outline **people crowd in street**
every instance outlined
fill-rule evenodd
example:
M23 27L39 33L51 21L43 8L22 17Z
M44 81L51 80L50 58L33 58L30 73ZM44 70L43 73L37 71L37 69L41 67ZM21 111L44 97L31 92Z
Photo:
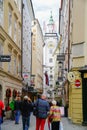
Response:
M28 130L30 126L30 122L31 112L33 112L33 114L36 118L36 124L35 129L38 130L44 130L46 121L47 119L48 125L48 129L51 130L59 130L60 127L61 115L60 109L58 103L54 100L53 100L50 102L48 102L45 94L41 94L43 95L39 95L35 102L31 102L33 101L26 95L22 98L24 99L22 101L20 96L16 97L16 99L11 101L10 103L10 107L12 112L11 115L11 119L13 119L14 117L15 124L19 124L20 119L20 115L22 115L22 124L23 130ZM1 126L3 114L2 113L5 108L4 104L0 99L0 130L1 130Z

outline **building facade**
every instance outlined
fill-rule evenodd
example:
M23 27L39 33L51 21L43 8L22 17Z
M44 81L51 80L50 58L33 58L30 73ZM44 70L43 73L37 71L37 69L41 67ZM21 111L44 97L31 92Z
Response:
M61 6L59 10L59 33L62 40L61 39L61 43L59 49L59 54L61 58L59 60L58 58L59 64L60 68L61 67L60 71L59 80L61 83L61 85L63 89L63 99L62 99L64 107L67 108L69 104L69 86L67 77L68 73L68 71L69 71L71 67L70 61L71 57L70 59L71 54L70 47L70 30L69 32L70 26L70 9L69 0L61 0Z
M52 12L49 20L49 21L47 25L47 29L44 35L44 42L45 44L43 50L44 48L43 52L44 60L43 64L44 62L43 66L44 64L43 68L44 66L43 71L44 75L43 86L44 92L47 96L49 99L54 99L54 92L55 94L54 89L54 83L55 85L54 80L54 71L55 61L53 55L53 54L58 42L58 36L55 29L55 23L53 19ZM48 83L46 82L48 79Z
M38 20L36 18L32 23L32 75L31 84L36 90L37 88L37 92L40 93L44 92L43 91L43 47L44 43L43 38L43 34Z
M70 105L69 110L69 116L73 122L87 125L87 119L86 108L87 100L86 91L87 83L86 85L87 79L87 52L86 50L87 46L86 44L87 40L86 36L87 32L87 25L86 23L87 19L86 15L87 11L87 2L86 0L84 1L80 0L79 2L74 0L72 1L70 1L71 16L70 19L70 43L72 43L72 67L71 72L72 70L73 79L70 79L70 72L69 75L70 86L69 89L69 101ZM73 82L70 81L73 80Z
M9 104L9 101L16 96L18 92L21 92L22 86L22 76L21 69L22 71L21 62L21 25L21 0L4 0L0 0L0 55L7 55L11 57L11 60L8 62L4 62L0 61L0 99L2 99L5 103L6 108ZM14 90L15 92L16 95L14 95Z
M82 125L87 125L87 117L86 110L87 98L86 94L87 82L87 65L86 67L87 61L87 54L86 48L87 48L86 44L87 40L86 36L87 30L86 32L87 24L86 26L87 17L86 19L87 5L87 1L79 0L80 1L70 0L64 1L66 0L61 0L62 6L60 7L62 7L60 11L62 16L60 16L60 23L63 24L64 28L62 30L61 24L60 27L61 33L60 33L62 36L62 46L64 49L64 53L67 54L68 52L68 58L65 54L64 66L64 70L66 66L67 67L69 72L65 75L69 82L67 85L68 82L64 82L64 84L65 92L68 92L69 96L65 93L65 98L66 96L65 101L67 101L66 99L68 98L69 105L68 108L68 117L73 123L84 124ZM61 20L62 18L63 20L63 21ZM68 85L68 89L67 87Z
M30 84L31 76L31 65L32 67L31 61L32 63L31 59L32 61L31 57L32 53L31 49L32 45L32 41L31 39L32 35L31 30L32 22L35 18L34 13L32 2L31 0L23 0L23 52L22 56L23 54L23 60L22 58L23 62L22 64L23 64L22 68L23 66L22 70L23 68L22 72L24 85L30 86L31 82Z

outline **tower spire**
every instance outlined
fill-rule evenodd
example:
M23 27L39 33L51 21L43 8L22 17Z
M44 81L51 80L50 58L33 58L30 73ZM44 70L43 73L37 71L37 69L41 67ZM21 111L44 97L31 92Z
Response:
M49 20L48 24L47 27L48 25L48 30L50 33L54 33L55 31L55 25L52 14L52 10L50 13L51 14Z
M54 24L53 15L52 17L52 12L51 10L51 15L49 20L49 24Z

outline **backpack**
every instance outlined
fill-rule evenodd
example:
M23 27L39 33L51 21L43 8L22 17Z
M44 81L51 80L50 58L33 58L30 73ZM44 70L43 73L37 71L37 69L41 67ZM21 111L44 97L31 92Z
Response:
M33 115L37 117L38 115L38 107L39 99L36 104L33 105Z

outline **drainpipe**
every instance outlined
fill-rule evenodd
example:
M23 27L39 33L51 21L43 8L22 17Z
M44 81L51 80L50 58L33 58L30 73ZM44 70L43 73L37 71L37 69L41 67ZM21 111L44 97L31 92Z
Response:
M69 18L68 27L68 71L69 73L70 65L70 0L69 1L69 15L68 20ZM69 101L69 81L68 84L68 96L67 94L68 98L68 103Z
M21 77L24 77L22 76L23 70L22 71L23 67L22 69L23 65L23 0L21 0Z
M70 0L69 1L69 15L68 20L69 18L68 27L68 71L69 73L70 65Z

